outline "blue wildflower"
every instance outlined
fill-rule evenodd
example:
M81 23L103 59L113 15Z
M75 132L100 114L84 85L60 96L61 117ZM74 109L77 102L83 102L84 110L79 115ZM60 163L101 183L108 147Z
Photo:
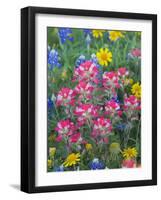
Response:
M89 169L95 170L100 169L104 169L105 167L104 163L101 161L100 162L98 158L94 158L92 162L91 162L89 166L91 168Z
M53 106L53 102L49 97L48 99L48 109L51 109Z
M76 68L80 66L80 64L84 63L86 60L85 56L84 55L80 55L77 59L75 63L75 66Z
M99 69L100 67L100 66L98 62L98 60L95 54L92 54L91 57L90 61L94 63Z
M66 40L72 41L71 42L75 39L72 37L72 30L69 28L59 28L58 33L60 39L62 44L63 44L67 41Z
M90 29L83 29L85 36L93 34L92 33Z
M117 95L116 97L112 97L111 100L115 101L116 103L120 103L120 101Z
M48 64L51 71L54 67L61 67L61 64L59 62L60 58L58 54L58 51L54 49L49 50L48 48Z
M58 172L63 172L64 170L64 169L63 165L59 165L61 166L55 168L55 171Z
M126 124L123 123L121 124L116 125L116 128L121 131L124 131L125 127L126 129Z

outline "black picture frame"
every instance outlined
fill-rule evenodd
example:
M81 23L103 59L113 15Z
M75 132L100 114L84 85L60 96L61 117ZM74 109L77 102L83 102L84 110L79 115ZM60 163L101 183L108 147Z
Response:
M125 187L138 186L157 185L157 15L151 14L127 13L119 12L99 11L67 9L54 8L36 7L27 7L21 9L21 190L28 193L47 192L91 189L110 188ZM97 17L120 18L126 19L151 20L152 22L152 180L127 181L117 182L97 183L83 184L71 185L49 186L36 187L35 184L35 122L35 93L36 91L35 84L35 29L35 14L57 14L61 15L84 16Z

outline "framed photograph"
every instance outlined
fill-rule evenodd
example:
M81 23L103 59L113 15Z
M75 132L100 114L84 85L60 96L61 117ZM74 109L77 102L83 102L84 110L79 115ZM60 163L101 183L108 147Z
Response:
M157 16L153 14L144 14L68 9L33 7L21 8L21 190L29 193L108 188L153 185L157 185Z

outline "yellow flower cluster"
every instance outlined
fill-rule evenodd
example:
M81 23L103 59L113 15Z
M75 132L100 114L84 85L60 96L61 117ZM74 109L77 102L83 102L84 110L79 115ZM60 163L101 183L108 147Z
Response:
M141 98L141 86L138 82L134 84L133 83L131 90L132 94L135 96L139 99Z
M112 55L111 50L110 52L108 48L101 48L97 53L96 55L98 60L99 64L103 66L108 66L108 65L112 60Z
M77 164L80 160L80 153L71 153L71 155L70 153L63 164L65 167L70 167Z
M86 150L91 150L92 149L92 145L89 143L88 142L85 146Z
M94 38L99 38L103 37L103 32L106 32L103 30L92 30L92 34Z
M47 162L47 165L49 169L52 169L54 164L54 158L56 150L56 148L54 147L50 147L49 150L49 158Z
M111 41L115 41L120 38L124 37L124 36L121 31L109 31L109 37Z
M53 160L49 159L48 158L47 165L50 170L53 166Z
M136 158L138 153L135 147L131 148L127 148L123 150L122 154L125 159L127 159Z

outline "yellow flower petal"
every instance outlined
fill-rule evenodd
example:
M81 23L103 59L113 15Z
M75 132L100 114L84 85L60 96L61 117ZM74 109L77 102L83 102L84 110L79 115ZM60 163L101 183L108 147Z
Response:
M80 159L80 153L71 153L71 155L70 153L63 164L65 167L70 167L77 164L78 161L79 163Z
M110 52L108 48L100 48L100 49L96 54L99 64L103 66L108 66L109 63L112 62L112 53Z
M133 83L131 90L132 94L138 98L140 99L141 97L141 86L138 82L134 84Z
M111 41L115 41L120 38L123 37L124 37L124 36L121 31L109 31L109 37Z
M135 147L131 148L127 148L123 150L125 151L122 152L123 157L126 159L136 158L138 153Z
M99 38L103 37L103 34L104 30L92 30L92 34L94 38Z

